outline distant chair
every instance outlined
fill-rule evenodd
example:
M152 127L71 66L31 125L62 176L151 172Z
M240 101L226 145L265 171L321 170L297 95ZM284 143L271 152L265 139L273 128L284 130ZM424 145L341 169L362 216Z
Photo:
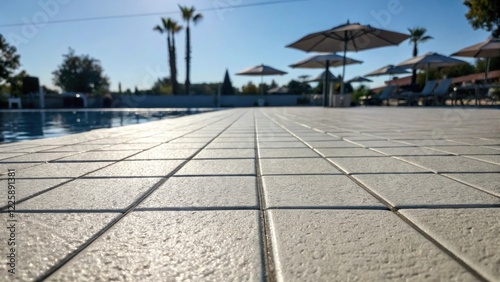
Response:
M424 104L429 106L429 102L436 103L442 101L443 105L445 103L447 98L448 98L450 92L449 91L452 84L452 80L450 77L449 79L445 79L440 81L439 85L435 88L432 94L424 97Z
M405 101L405 105L410 105L414 104L415 100L418 103L419 98L426 97L430 97L428 96L433 95L433 91L436 86L437 82L436 80L429 80L425 85L421 92L404 92L397 96L398 101L398 105L399 105L399 101Z
M365 99L365 103L372 104L376 104L378 105L383 104L384 99L385 100L387 101L387 105L389 105L389 100L391 99L396 87L395 85L387 85L380 94L375 96L370 99L369 100Z
M18 109L22 109L22 105L21 98L8 98L8 106L10 110L12 108L14 104L16 104Z

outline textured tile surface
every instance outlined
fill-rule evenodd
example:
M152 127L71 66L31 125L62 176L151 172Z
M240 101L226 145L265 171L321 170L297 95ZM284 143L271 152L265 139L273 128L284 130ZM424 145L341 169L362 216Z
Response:
M60 213L56 214L38 213L17 213L15 217L19 220L16 224L17 260L17 272L15 276L9 275L8 271L8 266L4 263L0 263L0 280L7 281L14 279L21 281L34 281L39 276L46 272L51 266L62 260L65 256L74 251L82 244L119 214L110 213L88 214L64 214ZM3 241L11 232L5 227L0 229L0 237ZM5 258L9 254L6 245L0 248L0 257ZM2 221L6 223L6 214L0 214Z
M6 162L46 162L54 160L63 158L76 153L72 152L60 152L58 153L37 153L25 154L21 156L14 157L7 160L3 160Z
M399 173L422 172L428 172L430 171L420 167L392 158L386 157L360 158L328 158L346 172L351 174L370 173Z
M465 183L482 189L491 193L499 197L500 197L500 174L496 173L455 173L451 174L444 174L446 176Z
M58 161L117 161L125 158L139 152L138 150L127 150L121 151L115 150L117 151L92 151L75 154L70 156L59 159Z
M493 148L474 146L442 146L438 147L434 147L433 149L450 153L462 155L500 155L500 150L493 149Z
M201 151L195 156L195 159L217 159L240 158L255 158L255 149L205 149Z
M450 155L450 153L431 149L422 147L389 147L385 148L375 148L372 150L391 156L416 156L437 155Z
M274 210L270 212L273 243L278 281L349 281L353 280L364 281L408 280L463 281L473 280L470 274L457 263L388 211L362 211L340 210L319 211L303 210Z
M466 185L435 174L399 174L395 175L387 174L361 174L353 176L358 180L386 200L392 205L399 208L412 207L418 207L469 206L480 205L484 204L489 205L495 204L500 206L500 198L492 196Z
M323 159L318 157L319 158L301 158L279 159L262 159L260 162L262 175L285 174L339 174L340 172L336 169L327 161Z
M465 157L469 158L482 161L485 162L489 162L498 165L500 165L500 155L468 155Z
M220 177L172 177L148 198L139 208L197 208L238 207L247 207L258 208L258 202L256 181L256 177L244 176L237 177L227 176Z
M192 160L176 173L176 175L251 175L255 174L255 164L254 160L244 159L228 159L226 160Z
M500 251L499 253L500 242L500 208L491 208L489 209L457 209L435 210L403 210L402 213L407 216L421 228L442 244L475 268L492 281L500 279Z
M317 150L326 157L363 157L384 156L380 153L376 152L375 151L363 148L318 148Z
M491 164L472 159L467 158L459 156L405 156L401 158L412 163L414 163L427 168L433 171L441 173L454 172L500 172L500 165Z
M93 210L100 211L105 210L122 211L147 190L160 180L160 178L122 178L120 179L78 179L58 187L37 197L27 201L16 207L21 210L61 210L65 211L76 210Z
M260 147L259 152L261 158L289 158L312 157L318 157L318 154L312 150L308 148L285 148L287 149L279 148L261 148Z
M160 145L160 146L150 149L135 155L128 158L130 160L140 160L163 159L186 159L195 154L198 149L180 149L182 148L175 149L169 148L164 145Z
M296 141L292 141L290 142L259 142L259 148L305 148L307 147L304 143Z
M315 148L361 148L361 146L349 142L343 141L309 141L308 144Z
M121 176L126 177L135 177L142 176L157 177L161 177L165 176L173 171L176 167L183 162L180 160L162 160L140 161L125 161L116 163L110 166L103 169L87 175L87 177L117 177Z
M341 208L374 208L372 207L386 208L381 203L347 177L342 175L300 175L296 176L263 176L263 183L267 208L284 207L318 207Z
M72 179L70 178L44 179L39 179L33 178L35 179L16 179L15 183L16 191L16 198L18 201L22 199L42 191L68 181ZM5 189L0 189L0 199L7 199L8 191L7 186L8 184L6 179L0 181L0 187L3 187ZM2 205L6 203L2 203Z
M233 148L238 149L250 149L255 148L255 144L254 140L249 142L213 142L207 145L206 149L229 149Z
M18 172L18 177L30 178L47 177L45 178L62 177L66 178L71 177L78 177L111 164L111 162L86 162L84 163L51 163L40 165L30 168L23 169L23 170Z
M224 281L230 280L241 281L259 281L262 277L262 266L259 237L258 216L257 211L164 212L136 212L127 217L111 230L106 236L102 237L71 262L53 275L52 279L69 281L80 280L93 281L97 279L104 280L152 281L201 280Z
M7 168L16 168L16 199L19 221L19 269L23 273L13 279L22 281L33 280L42 275L50 275L48 281L312 281L500 281L499 252L500 173L498 162L500 147L500 112L495 109L376 107L337 108L308 107L264 108L231 109L110 129L102 129L63 137L0 145L1 156L8 155L21 162L0 161L5 169L0 172L0 197L6 202L9 190L6 180ZM53 273L48 270L77 248L83 249ZM104 228L118 215L122 216L115 225ZM0 230L0 239L9 236L5 227ZM96 240L83 245L93 234L97 234ZM139 158L121 160L139 152ZM0 256L7 256L5 245L0 251ZM59 156L68 158L64 160L51 159Z

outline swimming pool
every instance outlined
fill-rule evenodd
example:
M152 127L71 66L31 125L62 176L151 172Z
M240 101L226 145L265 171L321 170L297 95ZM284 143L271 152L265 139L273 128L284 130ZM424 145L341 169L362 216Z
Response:
M47 110L4 110L0 111L0 143L8 143L36 139L62 136L91 130L101 128L109 128L141 123L163 119L172 118L204 112L213 111L214 109L207 108L181 109L170 109L83 109Z

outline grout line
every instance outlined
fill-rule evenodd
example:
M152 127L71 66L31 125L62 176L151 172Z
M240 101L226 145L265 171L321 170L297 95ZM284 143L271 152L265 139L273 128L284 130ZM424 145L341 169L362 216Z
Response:
M211 206L173 207L154 207L134 208L134 212L167 211L237 211L242 210L261 211L260 207L256 206ZM281 210L358 210L387 211L391 211L390 209L384 206L274 206L263 209L264 211ZM16 213L23 214L57 214L61 213L68 214L87 214L110 213L125 213L128 208L105 209L56 209L38 210L40 209L26 210L20 209L15 211ZM458 204L456 205L431 205L397 206L398 212L401 210L432 210L455 209L465 209L469 210L480 209L496 209L500 208L500 204L466 204L462 205ZM5 214L9 211L2 211L0 214Z
M439 173L439 175L448 179L452 180L470 187L479 191L495 197L500 199L500 195L496 194L493 192L485 189L478 186L475 186L471 184L465 182L458 179L456 179L450 176L451 175L450 173L446 174Z
M266 203L262 178L260 160L258 130L258 123L254 108L253 113L253 118L255 134L255 168L257 179L257 188L260 213L260 228L262 251L262 262L264 263L263 272L264 281L273 282L277 281L276 265L275 264L272 244L270 220L268 217L266 209Z
M361 188L363 189L383 204L394 214L420 234L455 261L463 267L479 280L484 281L488 281L488 279L472 266L470 265L463 259L452 251L447 248L436 239L422 229L420 227L398 211L398 209L389 203L389 202L366 186L351 175L343 173L354 182ZM322 154L306 142L296 135L286 127L264 113L269 119L282 128L287 131L310 148L317 153L323 158L328 161ZM329 161L330 164L335 168L343 172L343 170L335 164Z
M72 252L67 255L41 275L35 280L40 281L45 280L65 265L94 242L102 236L124 218L135 210L138 206L167 181L170 177L176 173L182 168L204 148L204 146L197 151L188 159L183 162L140 196L119 215L87 240ZM230 115L226 115L222 118L217 120L211 124L224 120L237 114L232 114ZM230 123L226 128L228 128L244 115L240 114L237 119ZM204 125L204 126L191 132L194 132L201 129L209 125ZM212 139L213 141L217 136ZM225 130L222 130L220 134ZM205 146L211 143L209 142Z

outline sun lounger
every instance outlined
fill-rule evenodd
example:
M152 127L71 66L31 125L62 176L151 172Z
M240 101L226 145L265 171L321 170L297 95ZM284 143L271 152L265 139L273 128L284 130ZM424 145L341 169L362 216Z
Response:
M439 84L434 90L431 95L424 96L424 104L429 106L430 102L434 103L438 103L439 102L444 104L447 98L449 97L450 91L449 91L452 84L452 79L444 79L439 82Z
M398 105L399 105L399 101L405 101L406 106L407 105L412 105L416 102L418 103L419 98L424 97L426 97L430 95L433 95L433 91L436 86L437 82L437 81L433 80L429 80L425 85L421 92L404 92L398 95L397 97L398 101Z
M391 99L396 88L394 85L387 85L389 86L385 87L381 93L373 98L374 99L379 103L376 104L382 104L384 100L387 101L387 105L389 105L389 100Z

